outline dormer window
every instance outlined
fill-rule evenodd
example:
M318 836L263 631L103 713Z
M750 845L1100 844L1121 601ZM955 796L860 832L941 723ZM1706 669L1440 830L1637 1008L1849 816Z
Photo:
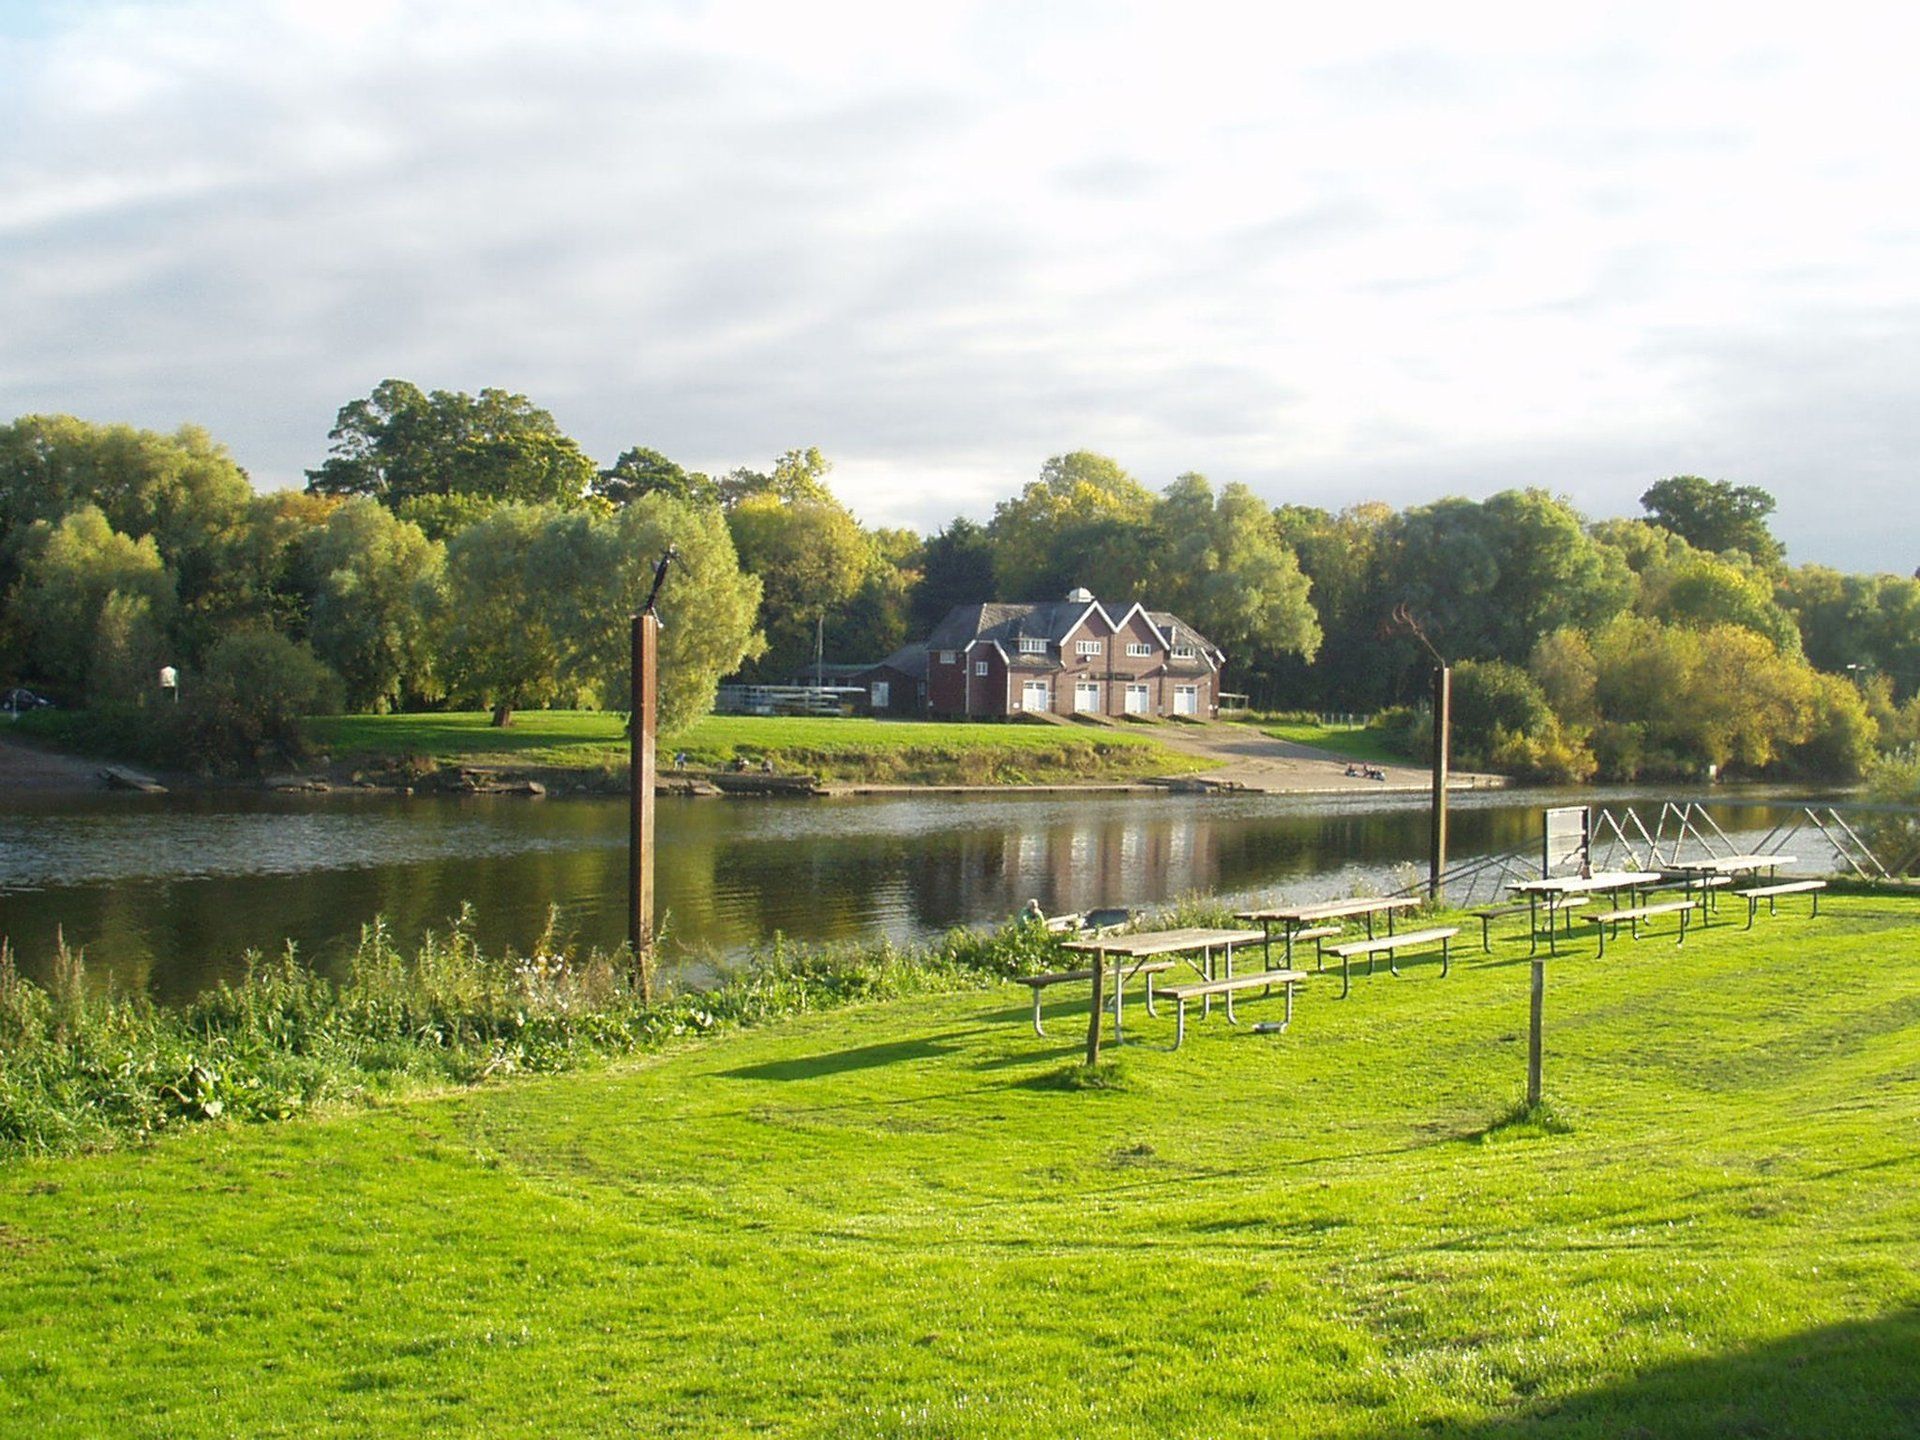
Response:
M1193 646L1176 644L1171 648L1171 656L1176 659L1191 659L1196 658L1196 651Z
M1047 641L1043 638L1033 638L1021 637L1018 642L1019 654L1046 654L1048 647Z

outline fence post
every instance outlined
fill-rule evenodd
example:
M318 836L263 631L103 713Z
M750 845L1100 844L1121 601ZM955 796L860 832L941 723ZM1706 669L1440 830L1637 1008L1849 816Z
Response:
M1538 1108L1542 1098L1542 1030L1545 959L1536 958L1532 961L1527 1093L1528 1109Z

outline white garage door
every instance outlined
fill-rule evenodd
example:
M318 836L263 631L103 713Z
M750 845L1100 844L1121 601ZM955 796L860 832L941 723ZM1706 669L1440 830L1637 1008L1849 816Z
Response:
M1124 699L1124 708L1126 714L1149 714L1149 701L1150 691L1148 686L1129 684L1126 688Z
M1198 716L1198 687L1176 685L1174 691L1174 714L1179 715Z

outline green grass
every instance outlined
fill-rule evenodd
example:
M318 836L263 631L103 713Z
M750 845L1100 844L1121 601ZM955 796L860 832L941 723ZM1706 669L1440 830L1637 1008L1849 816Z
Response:
M1186 1049L1126 1046L1097 1085L1072 1084L1085 994L1049 1004L1049 1041L1031 1034L1024 988L918 997L803 1017L590 1072L261 1127L209 1125L143 1150L0 1166L0 1433L63 1436L285 1435L1326 1436L1882 1436L1920 1433L1920 1023L1915 901L1836 894L1822 912L1613 946L1551 961L1546 996L1548 1106L1523 1109L1528 967L1517 941L1462 949L1447 980L1429 960L1357 980L1350 1001L1315 980L1284 1037L1192 1017ZM1163 1045L1173 1025L1133 1006L1134 1034Z
M1330 726L1311 722L1284 722L1280 723L1257 723L1261 732L1274 738L1324 749L1341 758L1386 763L1406 763L1409 757L1390 737L1377 730L1357 727Z
M1033 783L1122 780L1202 768L1205 762L1170 752L1149 735L1075 726L966 724L841 718L710 716L661 741L661 769L668 770L673 752L685 749L694 768L720 768L736 757L772 760L780 773L810 773L831 780L912 783ZM310 722L315 744L339 761L390 759L408 755L441 762L498 763L597 773L624 771L628 746L619 716L601 712L519 711L511 727L494 728L485 713L328 717Z

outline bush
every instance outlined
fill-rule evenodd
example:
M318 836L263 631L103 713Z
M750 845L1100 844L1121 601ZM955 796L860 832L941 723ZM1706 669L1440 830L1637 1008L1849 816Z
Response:
M200 674L183 678L178 708L164 723L165 761L207 773L257 772L302 759L306 748L302 722L305 715L334 713L339 707L340 681L305 645L269 631L246 631L225 637L213 646Z

